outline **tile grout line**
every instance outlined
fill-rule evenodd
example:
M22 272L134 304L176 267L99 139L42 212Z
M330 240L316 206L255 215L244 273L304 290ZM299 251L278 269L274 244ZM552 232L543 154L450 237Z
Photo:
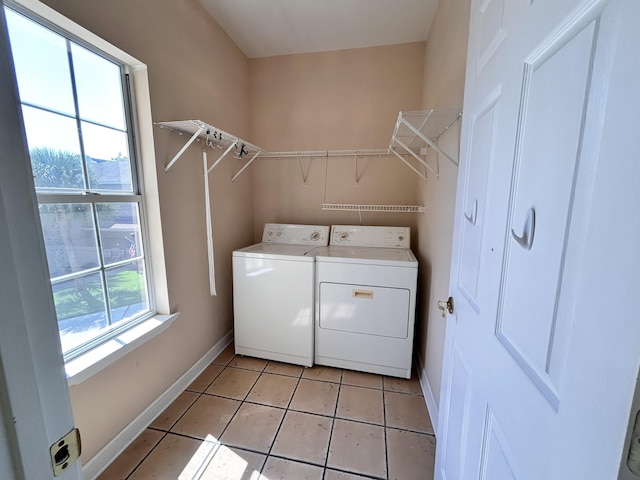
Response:
M391 430L395 430L403 432L414 433L414 434L430 436L435 438L435 434L422 431L407 429L409 428L404 428L391 426L387 426L384 428L387 428Z
M219 445L224 445L221 440L223 435L233 420L244 403L244 399L246 399L249 394L254 387L258 380L261 376L264 369L268 363L267 363L260 372L258 376L249 389L243 398L243 400L233 399L227 397L217 396L219 398L225 398L231 400L239 401L239 405L225 426L220 433L219 438L220 439L216 439ZM230 366L231 361L237 357L237 355L234 355L220 373L216 376L216 380L227 368L238 368L236 367ZM201 396L206 394L206 390L212 385L215 380L215 378L201 394ZM195 438L185 435L181 435L190 438ZM202 441L202 439L197 438L195 439ZM214 394L209 396L215 396Z
M378 477L347 470L343 469L339 467L327 467L328 469L337 471L351 475L357 475L368 480L370 479L375 480L388 480L384 477ZM269 455L271 457L284 460L288 460L294 462L316 467L322 468L322 465L305 460L295 459L277 454ZM264 455L263 453L244 448L243 450L255 453L260 453ZM326 467L323 470L323 476L327 469ZM243 448L239 447L233 447L236 448Z
M350 422L357 423L369 426L377 427L381 427L383 428L386 426L382 423L376 423L368 421L357 419L345 417L340 417L336 416L332 418L334 418L337 420L347 421Z
M245 400L248 396L261 376L264 369L268 363L268 361L260 372L258 376L247 391L245 395L242 400L236 399L232 399L240 402L240 403L229 420L220 433L220 438L216 440L223 446L222 440L221 442L222 437L236 416L238 412L242 407L245 402ZM234 354L234 356L223 370L219 375L220 375L228 368L237 368L230 365L231 361L238 356ZM228 398L226 397L220 397L223 398ZM257 370L253 370L254 372Z
M206 394L205 392L226 369L228 365L222 368L222 369L211 381L203 390L202 392L196 392L189 390L189 392L198 394L198 396L168 429L165 433L176 433L171 431L177 424L195 404L202 396ZM185 389L182 393L188 390ZM231 361L235 357L232 357Z
M338 392L334 409L334 414L331 421L331 428L327 446L327 453L325 458L323 474L323 479L325 478L328 465L328 461L331 448L331 444L333 439L333 435L334 431L337 412L341 389L342 389L342 382L344 373L344 369L341 369L340 377L340 381L338 385Z
M380 477L373 475L365 474L343 469L344 468L336 467L329 467L329 470L333 470L338 472L347 474L351 476L355 476L358 478L362 477L363 478L367 480L389 480L385 477Z
M386 430L385 398L384 395L385 391L384 386L384 376L380 374L381 382L381 387L380 389L368 387L360 385L343 384L341 376L340 393L342 392L342 386L352 387L380 391L382 395L383 421L383 425L368 422L357 419L337 417L337 412L339 400L336 402L336 411L334 420L339 419L344 421L362 424L382 428L385 454L385 477L379 477L366 475L370 478L389 480L388 457L387 453ZM350 474L365 475L360 472L358 472L340 469L340 470ZM344 368L342 374L344 376Z
M268 451L265 458L265 461L261 469L261 474L265 467L270 456L279 434L286 417L289 410L291 403L300 383L305 368L303 365L303 369L300 373L300 375L297 379L296 385L293 390L290 398L285 409L284 408L285 412L276 431ZM289 458L284 458L288 460L294 460Z
M384 387L384 377L383 379L383 387L382 391L383 403L383 432L384 436L385 456L385 464L386 476L387 480L388 480L390 475L389 470L389 457L388 452L387 429L386 406L386 391Z
M131 471L125 478L125 480L129 479L142 464L150 455L160 443L167 435L168 432L162 432L163 435L161 437L158 441L136 465ZM121 454L113 460L115 461L119 457L122 453ZM142 433L141 434L135 439L139 438L139 437ZM100 475L102 475L103 471Z

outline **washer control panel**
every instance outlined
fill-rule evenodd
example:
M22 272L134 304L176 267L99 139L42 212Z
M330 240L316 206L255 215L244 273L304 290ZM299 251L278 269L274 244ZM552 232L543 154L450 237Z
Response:
M333 225L331 231L330 245L334 246L341 245L357 247L403 248L407 249L410 248L410 227L363 226Z
M327 246L328 244L330 230L329 226L302 225L292 224L283 224L267 223L264 227L262 239L262 243L272 243Z

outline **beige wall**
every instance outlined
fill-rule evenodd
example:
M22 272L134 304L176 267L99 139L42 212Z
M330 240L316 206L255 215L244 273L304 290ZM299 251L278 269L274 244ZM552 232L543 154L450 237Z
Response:
M270 151L357 149L387 149L399 110L415 110L420 108L424 57L424 42L401 45L263 58L250 60L251 138L254 143ZM356 187L356 159L343 157L331 159L302 160L303 169L310 168L306 186L303 182L298 159L260 159L252 169L254 192L254 216L256 240L265 222L335 224L360 224L358 213L321 211L324 198L329 203L412 204L416 202L415 174L395 157L358 159L359 183ZM362 223L376 225L408 225L415 231L417 214L362 213Z
M448 298L452 238L457 176L457 168L445 158L440 157L440 175L438 181L431 175L426 184L419 180L418 195L419 201L425 205L425 215L420 218L418 255L420 263L418 351L425 367L427 378L437 406L439 401L445 330L445 321L437 308L437 301ZM424 64L423 107L462 107L470 4L470 0L448 0L440 2L427 41ZM459 121L439 139L439 146L456 159L459 153L460 125Z
M91 458L183 374L232 328L231 271L231 251L251 242L253 237L251 177L245 174L232 184L229 179L237 166L230 160L222 163L211 177L218 290L218 298L209 296L201 155L198 147L193 145L167 175L162 168L187 139L155 128L156 156L170 306L182 314L168 330L81 384L70 389L75 420L82 433L84 462ZM248 60L196 1L150 0L44 0L50 6L148 65L153 121L199 118L238 135L249 135Z

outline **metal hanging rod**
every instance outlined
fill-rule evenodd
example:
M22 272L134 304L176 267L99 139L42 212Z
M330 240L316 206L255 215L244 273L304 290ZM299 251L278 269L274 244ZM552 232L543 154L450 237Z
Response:
M376 156L380 157L393 155L392 154L389 149L364 149L360 150L334 150L312 151L290 151L272 152L262 151L258 156L261 158L293 158L297 157L314 158L352 157L357 156Z

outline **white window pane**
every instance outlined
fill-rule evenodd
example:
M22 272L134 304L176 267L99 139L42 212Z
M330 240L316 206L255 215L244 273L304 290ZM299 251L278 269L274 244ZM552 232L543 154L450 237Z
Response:
M102 279L100 273L95 273L68 281L57 283L52 286L59 327L63 353L88 341L101 333L107 326L107 320Z
M100 266L98 252L97 240L91 204L84 203L64 204L41 204L39 208L47 257L51 279L61 276L82 271Z
M124 115L122 86L121 81L121 72L119 66L104 58L76 44L72 44L72 53L80 116L81 119L91 121L123 130L126 130Z
M138 207L136 203L98 203L96 207L104 264L106 265L143 256Z
M75 110L73 97L66 40L61 36L38 24L8 9L5 9L6 17L21 101L75 116Z
M106 271L108 295L112 318L114 324L140 315L149 311L149 304L147 293L146 279L143 262L132 262L132 263L113 269Z
M128 138L126 133L88 123L82 121L82 133L89 178L89 188L95 190L111 190L132 192L132 180L128 146Z
M85 187L76 120L67 117L23 105L23 115L28 146L30 153L36 188L85 189Z

